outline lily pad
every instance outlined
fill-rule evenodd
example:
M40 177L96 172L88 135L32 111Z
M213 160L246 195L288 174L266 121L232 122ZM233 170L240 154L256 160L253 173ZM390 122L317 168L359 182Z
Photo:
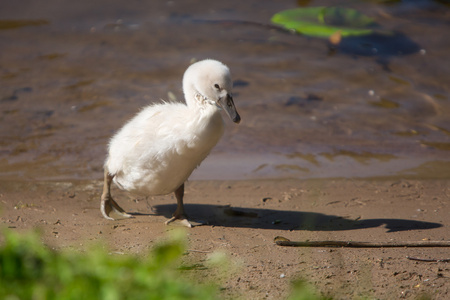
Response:
M369 35L375 33L391 34L391 32L383 31L374 28L376 24L373 18L371 18L353 9L337 7L328 7L321 6L317 7L298 8L282 11L274 15L271 19L272 23L279 25L287 29L294 30L299 33L309 36L324 38L328 38L333 34L339 31L342 37Z

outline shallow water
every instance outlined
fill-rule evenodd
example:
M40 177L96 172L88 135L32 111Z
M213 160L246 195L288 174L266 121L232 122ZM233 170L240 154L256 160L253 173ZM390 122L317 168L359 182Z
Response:
M336 5L337 1L229 1L206 5L199 1L155 1L150 3L114 1L54 1L3 2L0 12L0 178L31 179L94 179L102 177L102 166L109 137L143 106L161 99L182 99L181 76L192 59L215 58L230 66L235 81L234 96L242 121L238 126L227 120L226 134L207 160L193 174L192 179L234 179L280 177L314 178L339 177L415 176L422 178L450 178L450 65L448 58L450 43L447 37L450 21L450 7L438 1L399 1L384 5L378 1L340 1L341 6L354 8L376 19L383 28L397 31L401 39L391 42L375 40L351 40L343 42L337 51L331 53L326 41L282 32L257 24L269 24L271 15L301 5Z

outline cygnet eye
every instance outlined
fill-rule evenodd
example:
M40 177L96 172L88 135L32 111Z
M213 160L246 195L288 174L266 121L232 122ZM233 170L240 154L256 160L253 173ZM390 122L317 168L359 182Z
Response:
M220 90L220 86L218 84L214 84L214 87L218 90Z

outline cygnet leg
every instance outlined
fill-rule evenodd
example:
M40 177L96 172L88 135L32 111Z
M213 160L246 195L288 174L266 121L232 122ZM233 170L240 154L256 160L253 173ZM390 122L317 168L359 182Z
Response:
M184 195L184 183L175 191L175 195L177 200L177 208L173 215L173 217L164 223L167 225L175 221L176 220L180 220L180 223L184 226L191 228L192 224L187 220L187 217L184 211L183 197Z
M113 220L127 218L131 218L132 216L126 213L113 199L110 192L111 182L115 175L110 175L106 167L105 166L103 192L101 198L101 206L100 208L103 216L107 219Z

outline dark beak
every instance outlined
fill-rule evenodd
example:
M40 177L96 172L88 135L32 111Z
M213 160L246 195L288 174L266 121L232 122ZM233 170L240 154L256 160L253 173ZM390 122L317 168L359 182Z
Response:
M229 94L227 94L226 98L221 101L220 102L220 106L222 107L233 122L238 124L239 123L241 119L239 114L238 113L234 104L232 96Z

